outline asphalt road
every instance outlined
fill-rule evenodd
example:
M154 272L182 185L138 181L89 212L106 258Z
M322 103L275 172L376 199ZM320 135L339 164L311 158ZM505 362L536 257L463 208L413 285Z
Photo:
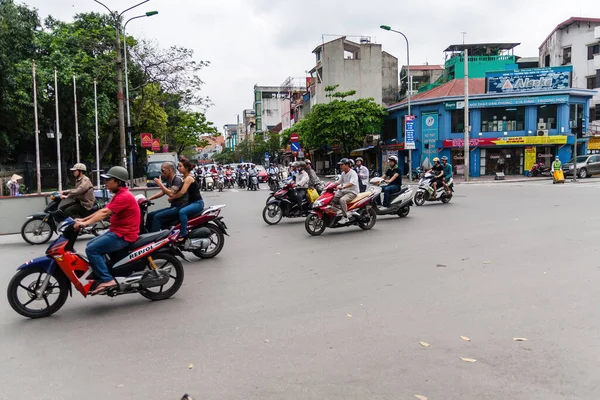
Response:
M416 394L436 399L599 399L598 366L600 351L599 273L600 184L523 184L460 185L450 205L436 203L413 209L408 218L382 217L369 233L355 228L328 230L322 237L312 238L304 231L303 220L288 220L270 228L262 221L261 212L268 191L209 194L208 204L227 203L224 215L231 232L219 257L187 264L184 285L173 299L154 303L137 296L83 299L77 292L55 316L41 320L26 320L12 311L3 297L0 301L0 399L128 399L177 400L186 392L198 399L414 399ZM43 248L27 246L17 236L0 237L0 280L3 291L19 263L43 252ZM473 364L460 358L476 359ZM519 343L512 338L529 339Z

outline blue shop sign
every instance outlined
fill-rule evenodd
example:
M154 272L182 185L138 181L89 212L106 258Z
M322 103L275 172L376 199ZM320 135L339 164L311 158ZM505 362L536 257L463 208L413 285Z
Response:
M571 87L571 80L572 66L562 66L558 67L536 68L510 71L486 72L486 93L508 93L549 90L554 90L567 89Z
M412 150L416 149L415 141L414 136L414 124L415 116L409 115L408 114L405 118L405 149Z
M552 104L561 104L569 102L569 95L552 95L550 96L533 96L525 97L503 98L469 100L469 108L484 108L497 107L522 106ZM445 102L445 108L447 110L464 109L464 101L453 102Z

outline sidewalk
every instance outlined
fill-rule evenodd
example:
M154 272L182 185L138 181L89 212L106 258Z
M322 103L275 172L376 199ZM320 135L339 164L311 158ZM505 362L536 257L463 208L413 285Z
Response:
M549 177L527 177L520 175L513 175L509 176L505 176L505 180L494 180L494 176L485 176L474 178L472 178L466 183L463 176L455 176L453 181L457 184L482 184L499 183L497 184L506 183L514 183L533 182L546 181L551 182L553 178ZM600 183L600 176L596 176L598 177L594 177L583 179L578 179L576 183ZM572 177L565 177L565 183L573 183L571 181Z

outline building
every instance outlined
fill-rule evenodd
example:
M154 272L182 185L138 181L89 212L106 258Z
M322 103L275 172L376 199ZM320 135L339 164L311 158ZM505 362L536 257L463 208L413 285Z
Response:
M256 133L261 133L269 131L281 122L283 106L282 101L285 98L286 94L281 92L281 86L262 86L254 85L254 107L255 115Z
M207 160L212 160L214 157L214 155L219 153L223 150L225 143L225 139L222 135L218 136L208 135L202 135L202 139L206 140L210 143L206 146L201 148L199 147L196 148L196 153L195 158L201 162Z
M250 141L254 141L254 136L256 124L256 115L255 110L251 109L247 109L243 111L243 117L242 121L243 125L243 130L245 133L245 139Z
M311 75L310 98L311 105L329 102L325 90L326 86L339 85L338 91L343 92L355 90L357 94L347 99L368 98L373 97L378 104L386 106L395 103L398 97L398 59L382 50L382 45L371 43L369 38L364 38L358 43L348 40L344 36L337 39L321 44L313 50L316 60L316 65L309 71Z
M488 72L483 78L469 79L470 175L474 177L502 172L509 174L525 174L537 160L549 163L557 154L564 163L571 159L576 135L579 155L588 152L588 118L584 110L588 109L595 91L571 87L571 66L551 68ZM414 125L415 148L412 152L413 168L430 163L433 157L448 156L457 174L464 174L464 79L456 79L413 97L411 113L415 116ZM379 148L385 158L394 153L404 158L404 172L407 168L408 153L405 149L405 117L407 113L407 102L403 101L388 108L390 113L384 128L383 143Z
M600 18L587 18L573 17L561 23L553 30L539 47L539 59L542 67L550 67L568 65L573 65L573 87L589 89L596 89L600 87ZM589 111L590 120L600 120L600 94L597 94L594 98Z
M427 90L428 86L442 78L444 73L444 67L441 65L410 65L410 75L412 83L411 94L415 94L421 91ZM406 91L408 87L407 78L407 66L402 66L400 74L401 83L400 96L403 97L406 95Z
M227 124L223 126L224 132L225 143L226 147L233 150L237 145L239 143L238 138L238 134L239 124Z

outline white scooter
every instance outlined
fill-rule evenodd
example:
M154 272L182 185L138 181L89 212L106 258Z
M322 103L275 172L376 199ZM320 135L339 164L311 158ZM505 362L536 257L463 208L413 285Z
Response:
M430 172L426 172L421 179L416 193L414 197L414 203L418 206L424 205L426 201L440 201L443 203L449 203L452 197L452 194L448 195L443 185L439 183L436 189L435 198L433 197L434 193L433 187L430 185L434 178L434 174ZM453 179L451 178L447 183L448 187L450 188L451 192L454 192L453 185Z
M207 192L208 190L213 191L214 187L214 180L211 173L209 172L204 175L205 183Z
M414 205L413 201L414 193L413 189L409 186L403 185L400 191L391 194L391 199L389 207L384 207L381 205L373 204L377 215L390 215L395 214L402 218L406 217L410 212L410 207ZM370 180L371 187L367 188L376 194L376 199L380 197L384 187L387 186L382 177L375 177Z

